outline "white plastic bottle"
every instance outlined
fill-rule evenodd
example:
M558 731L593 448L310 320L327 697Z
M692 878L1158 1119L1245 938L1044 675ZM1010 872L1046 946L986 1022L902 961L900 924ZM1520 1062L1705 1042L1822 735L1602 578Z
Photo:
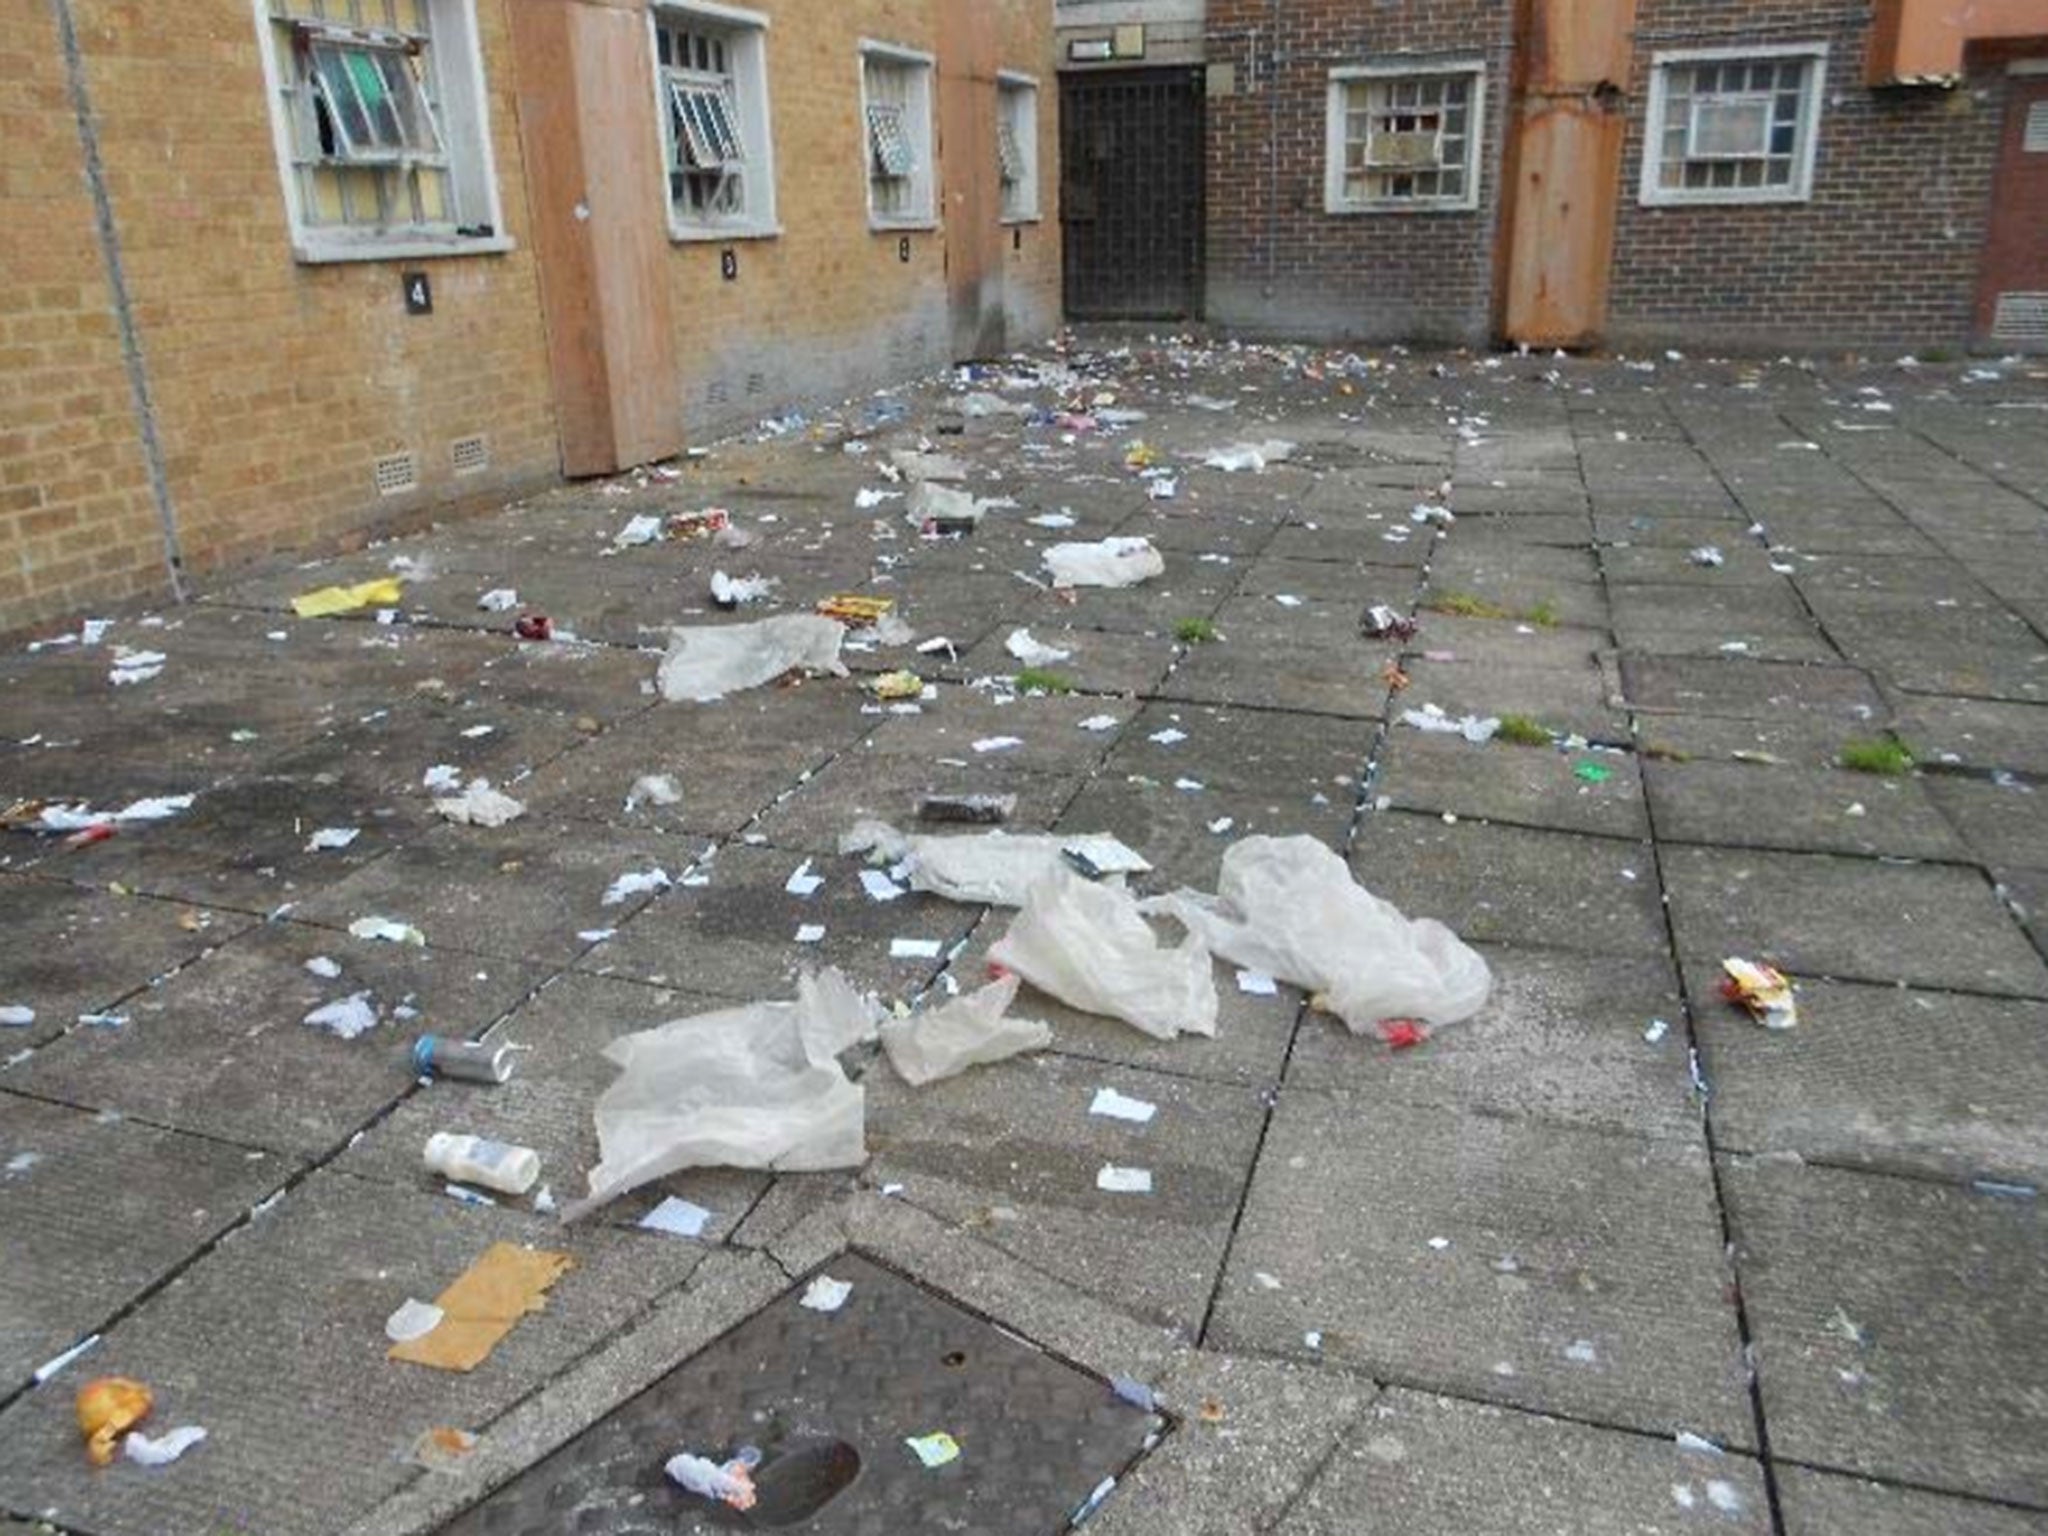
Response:
M439 1132L428 1137L423 1157L427 1168L457 1182L475 1184L513 1195L525 1194L538 1180L541 1164L539 1154L532 1149L470 1135Z

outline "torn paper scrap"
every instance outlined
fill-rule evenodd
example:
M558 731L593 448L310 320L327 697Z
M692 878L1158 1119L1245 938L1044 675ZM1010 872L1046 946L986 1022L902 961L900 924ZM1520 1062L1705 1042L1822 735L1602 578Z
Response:
M298 617L322 617L354 611L365 607L397 605L403 599L403 587L397 578L382 578L350 586L331 586L306 593L292 599L292 609Z
M1098 1090L1089 1108L1090 1114L1142 1124L1148 1123L1155 1117L1157 1106L1153 1103L1125 1095L1110 1087L1103 1087Z
M1052 665L1071 659L1072 651L1043 644L1035 639L1027 628L1020 627L1012 631L1005 642L1005 648L1009 655L1025 665L1042 667Z
M794 669L845 677L847 671L839 656L846 629L836 620L817 614L786 614L746 624L675 628L657 674L657 687L666 701L711 702L735 692L761 686Z
M525 1315L544 1309L546 1293L573 1264L570 1254L522 1248L505 1241L493 1244L434 1301L444 1314L440 1324L421 1336L390 1346L388 1358L455 1372L466 1372L480 1364Z
M360 827L328 827L318 829L312 834L306 846L307 851L327 851L343 849L351 845L360 834Z
M636 1224L643 1229L692 1238L700 1237L714 1213L680 1197L670 1196L661 1201Z
M606 906L619 905L634 896L667 890L674 884L664 869L657 867L650 870L625 872L614 879L603 894L600 904Z
M915 1087L953 1076L964 1070L1049 1046L1052 1038L1050 1027L1042 1021L1005 1017L1021 982L1014 974L921 1013L884 1021L879 1030L882 1047L899 1075Z
M324 1005L309 1012L302 1021L307 1025L325 1030L343 1040L352 1040L374 1027L380 1019L370 992L364 991Z
M852 1284L823 1274L811 1279L798 1304L806 1309L824 1313L835 1313L846 1302L853 1288Z
M160 1436L152 1437L138 1430L131 1430L123 1440L122 1451L126 1459L146 1467L157 1467L176 1462L189 1448L207 1439L208 1431L202 1426L181 1426L167 1431Z
M1106 1192L1148 1194L1152 1192L1152 1175L1149 1169L1104 1165L1098 1172L1096 1182L1098 1189Z
M423 948L425 941L423 933L416 926L380 916L369 916L352 921L348 929L350 935L359 939L406 944Z

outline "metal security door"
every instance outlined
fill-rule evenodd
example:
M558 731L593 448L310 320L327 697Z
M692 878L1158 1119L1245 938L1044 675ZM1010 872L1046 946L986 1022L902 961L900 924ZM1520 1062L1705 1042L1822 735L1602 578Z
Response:
M2007 116L1995 178L1990 228L1984 245L1977 315L1977 334L1992 347L2005 350L2048 351L2048 76L2028 74L2010 77Z
M1065 244L1064 297L1067 316L1077 319L1189 318L1201 311L1204 208L1203 98L1200 72L1180 68L1075 73L1061 77L1062 224Z

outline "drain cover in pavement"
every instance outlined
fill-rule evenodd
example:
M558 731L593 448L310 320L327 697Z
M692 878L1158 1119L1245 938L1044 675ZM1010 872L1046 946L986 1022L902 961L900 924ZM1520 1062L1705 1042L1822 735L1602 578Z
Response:
M1141 1450L1156 1421L1114 1397L1105 1385L871 1263L847 1253L823 1271L853 1286L835 1314L804 1310L795 1288L445 1527L442 1536L636 1536L783 1529L823 1536L897 1536L923 1530L971 1532L978 1536L1053 1536L1106 1477L1120 1475ZM745 1516L681 1491L662 1474L667 1459L684 1450L723 1461L746 1444L760 1448L759 1503ZM905 1441L942 1432L958 1443L958 1458L928 1469Z

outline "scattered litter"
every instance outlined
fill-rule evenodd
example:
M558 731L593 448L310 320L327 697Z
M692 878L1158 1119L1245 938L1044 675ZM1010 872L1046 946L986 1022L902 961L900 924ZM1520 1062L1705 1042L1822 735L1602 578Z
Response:
M1418 625L1413 619L1405 617L1386 605L1374 605L1367 608L1361 623L1362 632L1369 638L1390 638L1404 641L1414 638L1418 631Z
M658 892L672 888L673 882L665 870L657 867L646 871L630 871L621 874L614 879L603 894L600 904L604 906L619 905L634 896Z
M1726 1455L1723 1447L1710 1439L1689 1431L1682 1430L1677 1432L1674 1438L1677 1447L1682 1451L1719 1457Z
M1608 781L1612 776L1613 770L1603 765L1592 762L1580 762L1573 769L1575 777L1590 785L1597 785Z
M806 1309L828 1314L837 1312L849 1297L853 1287L851 1283L821 1274L811 1279L798 1304Z
M1158 1107L1150 1102L1124 1095L1109 1086L1098 1090L1089 1107L1090 1114L1142 1124L1152 1122Z
M847 670L838 657L845 630L835 619L818 614L786 614L752 623L672 629L669 647L660 664L656 681L663 698L669 701L711 702L731 693L761 686L795 669L844 676Z
M1012 631L1006 640L1005 647L1009 655L1028 666L1049 666L1071 659L1072 651L1042 644L1033 637L1028 628L1021 627Z
M1694 565L1707 568L1720 567L1725 563L1725 556L1717 546L1703 545L1691 549L1688 554L1689 561Z
M748 1463L736 1458L721 1465L703 1457L685 1453L670 1458L664 1465L665 1476L687 1491L743 1511L753 1508L757 1497Z
M1456 521L1454 513L1447 507L1427 502L1415 504L1411 511L1411 522L1417 525L1430 525L1449 526Z
M956 824L993 825L1005 823L1015 811L1018 797L1013 794L929 794L920 799L919 818L925 821Z
M1499 729L1501 721L1496 717L1481 717L1471 714L1451 718L1436 704L1427 704L1420 709L1406 709L1401 716L1403 724L1431 733L1459 734L1474 745L1489 742Z
M125 1459L146 1467L159 1467L175 1462L189 1449L207 1438L209 1432L202 1426L182 1426L170 1430L158 1437L153 1438L138 1430L131 1431L123 1442L122 1449Z
M752 1003L679 1020L613 1040L602 1053L621 1072L597 1100L594 1118L602 1159L589 1178L589 1195L565 1209L564 1218L574 1220L633 1187L690 1167L725 1166L799 1172L854 1167L865 1161L863 1091L848 1079L835 1057L841 1049L875 1034L876 1008L835 969L800 977L795 1003Z
M1578 1364L1595 1364L1598 1360L1597 1348L1588 1340L1580 1339L1567 1346L1563 1352L1565 1359Z
M880 674L868 680L864 687L876 698L885 702L918 699L923 696L926 685L916 672L905 669L899 669Z
M396 578L383 578L349 586L330 586L302 594L292 600L292 611L300 618L333 616L366 608L398 605L403 599L402 583Z
M147 1385L125 1377L100 1377L83 1383L76 1394L75 1409L79 1429L86 1439L88 1460L96 1467L111 1465L119 1439L147 1417L153 1406L153 1394Z
M517 593L514 589L493 589L483 594L478 601L478 608L483 611L492 612L506 612L516 607L519 601Z
M962 1451L954 1437L944 1432L934 1432L926 1435L907 1438L905 1443L926 1469L935 1469L957 1460Z
M413 1057L415 1072L423 1076L437 1076L498 1085L510 1080L516 1066L517 1048L508 1042L470 1042L427 1033L414 1042Z
M1380 1021L1378 1028L1382 1041L1393 1050L1404 1050L1413 1048L1427 1041L1428 1032L1417 1020L1403 1018L1393 1018Z
M1024 520L1031 525L1051 530L1066 530L1075 527L1078 519L1064 511L1038 514Z
M425 944L424 933L412 925L380 916L369 916L352 921L348 929L350 935L359 939L406 944L422 948Z
M453 823L491 828L500 827L521 816L525 809L523 803L493 788L486 777L473 778L459 795L436 798L433 803L437 813Z
M1257 996L1277 996L1277 984L1274 977L1264 972L1251 969L1239 969L1236 973L1236 980L1239 991L1243 994Z
M1730 1514L1739 1512L1742 1506L1740 1495L1732 1483L1720 1479L1710 1479L1705 1482L1705 1489L1709 1503L1720 1512Z
M1054 867L1067 867L1094 879L1150 870L1150 863L1110 834L1013 834L998 830L980 834L951 836L903 833L885 823L861 819L840 838L841 854L869 853L889 863L889 880L906 879L910 888L960 902L1016 907L1023 905L1033 884ZM883 900L867 877L879 870L862 873L871 895Z
M1651 1020L1648 1026L1644 1029L1642 1038L1648 1043L1653 1045L1661 1043L1668 1033L1670 1026L1669 1021L1661 1018L1656 1018Z
M490 724L477 724L464 729L459 733L464 739L477 740L490 735L495 731L496 727Z
M415 1439L406 1457L410 1463L430 1472L448 1471L473 1452L478 1438L472 1433L455 1427L438 1426L423 1431Z
M360 827L329 827L319 829L314 832L306 845L307 851L327 851L344 849L354 842L360 834Z
M125 647L117 647L108 680L115 686L132 685L150 680L162 673L167 657L161 652L131 650Z
M353 1040L379 1023L379 1013L369 992L365 991L328 1003L309 1012L301 1022L325 1030L343 1040Z
M574 1261L569 1254L526 1248L502 1241L493 1244L434 1301L444 1314L438 1326L417 1338L391 1345L388 1358L455 1372L467 1372L483 1361L524 1315L542 1310L546 1293Z
M1425 918L1412 921L1354 881L1343 859L1312 836L1250 836L1224 852L1216 897L1184 889L1145 903L1145 910L1173 916L1221 958L1309 989L1317 1006L1338 1015L1354 1033L1364 1033L1383 1019L1412 1017L1440 1027L1469 1017L1483 1007L1492 986L1486 963L1440 922Z
M525 1194L538 1180L541 1164L540 1156L534 1149L478 1136L437 1131L428 1137L423 1150L424 1167L452 1181L474 1184L513 1196Z
M1210 833L1221 836L1230 832L1235 827L1235 818L1228 816L1224 816L1215 819L1208 823L1207 828Z
M392 1343L401 1343L422 1337L440 1325L445 1315L441 1307L409 1297L386 1320L385 1335Z
M1126 588L1164 574L1166 563L1158 551L1144 537L1113 537L1091 543L1062 543L1046 548L1041 557L1055 588Z
M729 547L744 547L744 543L733 543L723 536L734 531L728 509L713 507L697 512L678 513L670 515L663 526L663 532L668 539L679 541L691 541L710 538ZM773 521L773 517L763 517L760 521ZM753 542L749 537L745 543Z
M823 941L826 934L826 926L819 924L804 924L799 926L792 941L801 944L815 944Z
M1797 1006L1791 982L1773 966L1732 956L1724 961L1720 992L1726 1000L1744 1007L1756 1021L1773 1030L1789 1029L1797 1024Z
M116 826L165 820L190 808L196 797L190 793L184 795L152 797L135 801L119 809L102 812L93 811L88 804L77 802L41 806L31 826L36 831L45 833L82 831L102 825Z
M825 878L812 872L811 860L807 859L786 879L784 890L789 894L802 898L808 898L824 885Z
M715 1213L679 1197L669 1195L645 1215L637 1224L641 1228L689 1238L700 1237Z
M898 937L892 939L889 952L892 959L937 959L943 947L939 940L917 939Z
M422 779L422 787L430 792L446 791L451 792L459 791L461 784L460 770L451 764L436 764L426 770Z
M1098 733L1116 728L1120 722L1116 716L1108 714L1098 714L1084 719L1078 723L1078 728L1094 733Z
M1260 472L1272 464L1284 462L1292 456L1295 445L1287 441L1274 439L1258 443L1242 443L1209 451L1202 461L1205 467L1232 473L1249 471Z
M1163 948L1130 893L1110 885L1088 882L1061 865L1046 872L1031 886L1012 926L989 952L990 960L1017 972L1033 985L1075 1008L1119 1018L1155 1038L1170 1039L1183 1032L1214 1035L1218 1005L1208 951L1194 933L1175 949Z
M641 514L633 517L614 535L612 542L615 549L623 549L648 545L657 541L662 535L662 524L659 518L650 514Z
M893 614L894 602L893 598L841 593L819 601L815 609L816 616L833 619L848 630L876 627Z
M33 1008L23 1005L0 1005L0 1027L20 1028L32 1025L35 1021L37 1015Z
M887 902L897 900L906 892L885 870L864 867L859 873L860 881L866 895L874 902Z
M993 736L977 739L973 744L973 750L978 753L987 753L1012 750L1024 744L1022 738L1011 736Z
M1158 745L1171 746L1188 739L1187 733L1173 727L1167 727L1149 734L1147 740Z
M1130 1376L1118 1375L1112 1377L1109 1384L1112 1392L1118 1399L1143 1412L1152 1412L1156 1410L1158 1399L1152 1388Z
M522 615L515 620L514 627L515 636L522 640L533 642L551 641L555 636L554 624L550 617L543 613L530 613Z
M624 801L624 811L631 813L643 805L662 807L678 804L682 798L681 792L672 776L665 774L649 774L635 778Z
M32 1380L37 1385L42 1385L78 1359L99 1345L101 1341L100 1334L93 1334L39 1366L32 1374Z
M1099 1190L1114 1193L1151 1194L1153 1189L1152 1173L1147 1169L1106 1164L1097 1172L1096 1185Z
M744 605L763 601L770 597L777 583L776 579L753 575L741 578L732 577L722 570L715 570L710 579L709 587L711 599L715 607L729 611Z

